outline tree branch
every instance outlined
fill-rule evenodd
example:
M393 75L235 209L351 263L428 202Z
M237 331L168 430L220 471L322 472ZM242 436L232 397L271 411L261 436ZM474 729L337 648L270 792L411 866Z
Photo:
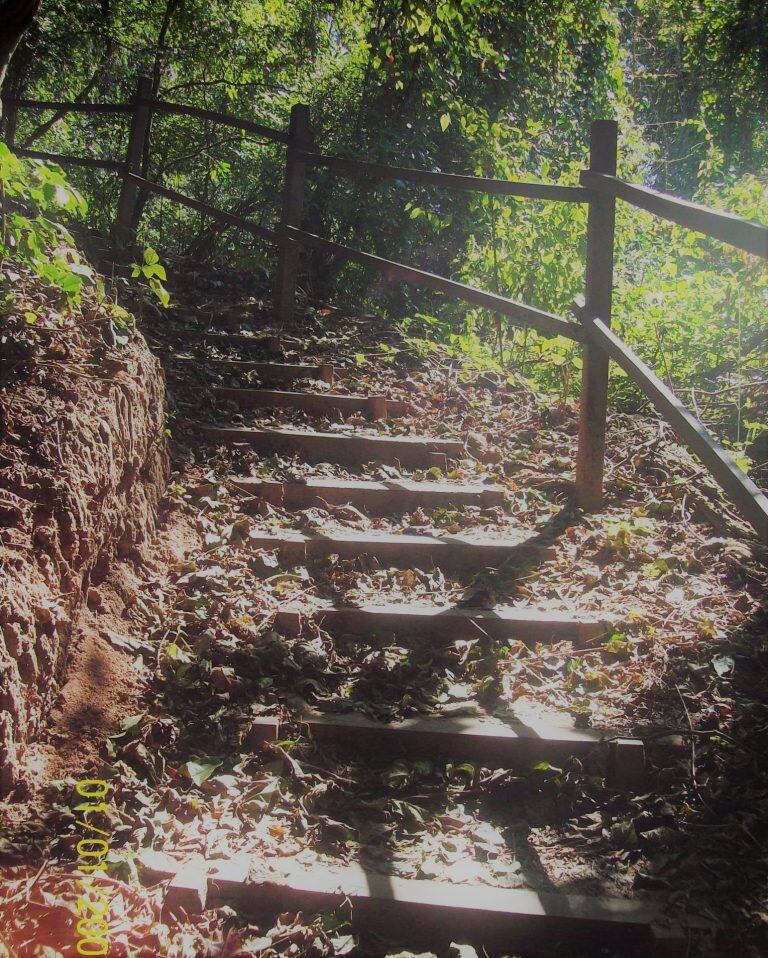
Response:
M22 36L31 25L39 11L41 0L6 0L0 4L0 21L3 25L0 35L0 90L3 84L11 58Z

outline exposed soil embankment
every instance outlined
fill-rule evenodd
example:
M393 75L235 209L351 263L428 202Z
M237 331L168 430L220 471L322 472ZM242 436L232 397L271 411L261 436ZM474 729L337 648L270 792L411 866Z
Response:
M104 576L113 555L127 555L154 530L157 507L167 479L168 463L164 442L165 390L162 369L139 334L129 334L127 342L106 345L102 323L85 324L73 329L36 331L33 339L0 343L0 355L4 367L0 384L0 702L0 792L6 794L17 782L20 754L41 727L62 670L72 626L92 584Z

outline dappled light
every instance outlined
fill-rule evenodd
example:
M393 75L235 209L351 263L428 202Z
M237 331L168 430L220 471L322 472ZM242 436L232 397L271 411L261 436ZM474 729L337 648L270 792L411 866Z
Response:
M61 2L6 0L0 53L0 958L640 958L756 958L766 952L766 671L768 223L765 16L754 2L644 3L367 2Z

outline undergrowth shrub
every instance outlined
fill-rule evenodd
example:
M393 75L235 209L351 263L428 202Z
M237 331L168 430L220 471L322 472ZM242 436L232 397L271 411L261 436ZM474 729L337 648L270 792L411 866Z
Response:
M2 206L2 220L0 224L0 255L4 263L8 258L29 269L43 280L71 306L79 302L83 286L94 282L94 271L82 258L70 233L61 221L62 215L86 215L87 204L83 196L69 183L60 168L34 160L26 160L13 154L5 143L0 142L0 202Z

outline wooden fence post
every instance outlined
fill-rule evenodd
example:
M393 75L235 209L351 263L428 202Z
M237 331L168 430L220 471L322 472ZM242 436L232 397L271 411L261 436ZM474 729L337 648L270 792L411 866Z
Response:
M301 228L302 222L306 164L299 154L304 150L310 150L312 146L309 106L297 103L291 110L285 176L282 198L282 211L278 235L278 260L274 291L274 310L278 319L283 322L293 319L299 255L299 245L289 241L286 232L286 226Z
M576 477L576 504L587 510L599 509L603 501L603 491L609 358L601 347L587 341L584 346ZM587 234L586 280L584 319L600 319L610 326L612 301L615 219L615 198L597 194L589 202ZM615 120L599 120L592 123L590 143L590 171L612 175L616 174L618 126Z
M146 102L152 95L152 80L148 77L139 77L133 103L133 109L129 136L127 145L122 184L115 226L116 237L121 240L130 239L132 218L138 189L128 178L129 173L140 175L143 154L149 130L151 109Z

